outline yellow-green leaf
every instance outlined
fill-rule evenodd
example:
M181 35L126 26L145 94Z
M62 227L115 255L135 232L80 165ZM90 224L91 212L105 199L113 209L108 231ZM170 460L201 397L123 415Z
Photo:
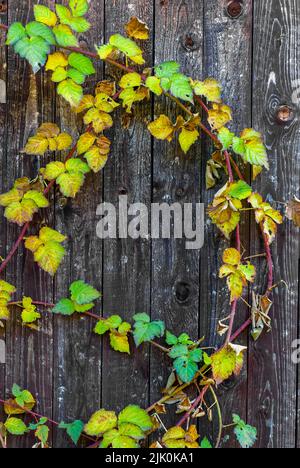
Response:
M151 77L148 77L145 83L145 84L150 90L152 92L158 96L160 96L163 92L163 91L160 85L160 80L158 77L154 76L149 76Z
M57 23L57 17L55 13L45 6L41 5L35 5L34 8L34 14L36 21L37 21L46 25L50 27L54 27Z
M45 196L40 192L33 190L29 190L31 191L26 192L24 196L24 200L25 199L33 200L39 209L40 208L45 208L49 206L49 202Z
M0 195L0 205L4 207L6 207L10 205L12 203L20 201L22 197L20 191L15 188L13 188L13 189L6 193Z
M199 136L199 132L195 129L196 130L189 130L184 127L183 127L179 136L179 141L181 148L184 152L185 153L187 153L192 145L197 141Z
M113 350L121 352L130 354L130 350L128 338L126 334L121 334L114 330L112 330L110 334L110 344Z
M34 253L34 259L44 271L48 272L50 275L54 276L65 254L65 250L63 246L59 243L54 241L48 241L35 252Z
M61 193L67 197L75 198L78 192L82 186L84 182L84 174L75 172L71 172L73 173L65 173L60 175L56 180L60 187L60 189Z
M82 99L83 93L83 87L77 84L71 79L68 79L63 81L58 85L57 90L58 94L60 95L66 100L73 106L75 107L79 105Z
M121 88L125 89L126 88L138 87L140 86L142 81L141 76L141 75L135 72L134 72L126 74L122 77L119 84Z
M88 151L93 145L96 139L96 136L90 132L87 132L80 136L80 137L77 143L77 151L78 155L80 155Z
M66 169L64 163L57 161L56 161L49 163L46 167L43 175L44 175L45 180L50 180L48 181L54 180L66 171Z
M39 155L44 155L45 153L48 149L48 139L41 135L36 135L34 136L29 138L27 143L24 149L24 152L28 154Z
M29 199L25 199L20 202L15 202L9 205L5 210L5 217L10 221L22 226L26 223L32 221L33 216L38 210L38 208L34 201Z
M196 95L204 96L209 101L216 103L220 103L221 101L221 89L222 91L221 85L218 81L213 78L207 78L202 82L198 81L192 82L192 86Z
M108 431L115 428L117 425L117 417L115 413L116 412L108 411L101 409L92 415L89 421L85 426L84 431L87 434L91 436L99 436Z
M21 419L12 417L10 418L8 418L4 425L6 429L10 434L15 435L23 435L26 433L27 429L27 427Z
M86 159L89 166L92 170L95 173L99 172L106 164L108 159L108 155L106 154L101 154L100 149L96 146L94 146L91 148L85 153L84 158Z

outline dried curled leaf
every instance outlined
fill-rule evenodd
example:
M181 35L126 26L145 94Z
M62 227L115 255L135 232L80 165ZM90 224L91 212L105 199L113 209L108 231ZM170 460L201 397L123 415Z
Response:
M295 197L294 199L288 202L286 209L286 217L290 220L292 220L297 227L300 227L300 200L299 200Z
M136 17L132 17L125 27L125 30L128 36L135 39L145 40L149 39L149 29L147 25Z
M257 193L252 193L248 200L248 201L255 210L255 218L257 223L261 225L263 231L270 245L272 243L276 235L277 231L277 224L283 224L283 217L279 211L272 208L270 204L263 201L262 197Z

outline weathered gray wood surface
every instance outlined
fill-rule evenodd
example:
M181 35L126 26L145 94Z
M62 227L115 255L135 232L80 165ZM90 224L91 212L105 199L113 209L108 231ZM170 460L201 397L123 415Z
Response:
M145 311L153 317L165 320L168 329L176 333L187 331L194 338L205 335L207 345L215 346L218 341L216 334L216 322L228 314L228 298L225 285L216 278L224 242L210 223L205 226L205 245L201 251L186 251L183 242L176 240L119 240L102 242L96 236L96 207L103 200L115 203L120 194L127 194L129 203L142 202L149 206L151 202L209 202L214 194L205 191L205 164L213 149L204 137L185 158L176 144L152 141L144 125L150 117L162 113L174 116L174 106L161 99L154 99L147 105L141 105L127 131L121 128L119 111L110 135L113 141L109 163L101 175L89 177L81 196L65 206L58 192L51 199L56 201L55 210L50 209L31 226L33 233L46 222L68 236L68 255L54 281L39 271L29 255L20 249L6 271L6 278L18 287L18 292L51 302L65 295L71 282L80 278L92 283L104 293L97 312L105 314L118 313L129 320L135 312ZM82 44L90 48L108 38L113 32L122 32L124 23L134 14L148 23L153 35L146 47L146 59L149 64L171 59L179 60L185 72L195 77L215 76L223 83L225 100L234 110L234 131L252 125L264 133L271 162L271 170L259 178L255 185L270 200L282 202L299 195L300 144L299 135L299 102L292 99L293 92L300 86L299 34L300 6L298 0L253 0L229 2L225 0L92 0L90 15L92 30L82 38ZM8 394L14 381L38 395L38 411L57 420L87 419L100 406L118 410L130 402L146 407L158 397L170 370L158 351L143 346L130 358L114 352L92 332L93 323L89 320L54 318L45 313L40 333L22 327L14 312L4 331L0 328L0 340L6 340L6 365L0 363L0 395ZM248 364L241 375L219 389L225 425L230 423L232 412L236 412L258 428L258 447L293 447L300 443L297 427L298 397L297 367L291 360L292 342L298 335L299 310L298 291L299 261L299 230L286 223L272 249L275 262L275 281L286 280L289 288L282 287L274 291L273 330L254 346L249 339ZM26 140L42 121L55 121L76 137L82 131L82 124L56 94L48 74L31 75L30 68L9 49L0 48L0 190L7 190L15 178L24 175L34 176L43 160L20 154ZM5 25L17 21L27 22L32 15L33 0L8 0L1 3L0 18ZM243 246L249 254L261 252L255 225L249 226L249 217L245 216L242 232ZM20 230L7 224L1 215L0 254L4 258ZM287 104L293 111L293 120L281 125L276 118L278 107ZM119 76L115 70L98 63L97 78ZM200 422L201 435L216 436L216 426ZM54 447L63 447L69 444L61 433L53 431ZM248 313L247 307L240 306L236 324L241 323ZM257 263L260 271L258 285L264 281L265 270ZM87 84L91 92L95 82L94 77ZM162 417L168 426L175 418ZM246 345L248 340L245 334L239 342ZM56 2L45 0L41 3L51 6ZM232 437L226 446L235 447ZM241 3L241 15L234 14ZM24 441L17 441L17 446L24 446ZM5 82L6 98L1 79Z

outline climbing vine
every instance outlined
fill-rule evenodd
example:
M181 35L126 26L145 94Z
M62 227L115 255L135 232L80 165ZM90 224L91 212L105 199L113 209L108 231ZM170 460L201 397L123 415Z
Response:
M117 352L131 354L135 348L148 343L167 355L170 363L170 375L160 400L144 410L133 404L118 413L103 408L95 412L88 421L56 422L34 412L35 396L14 384L9 400L1 399L7 418L0 426L0 443L7 448L11 436L34 434L35 446L48 447L50 430L54 427L64 430L76 445L81 439L91 447L135 448L145 445L148 435L152 434L151 448L209 448L219 446L225 429L215 387L230 377L241 372L246 348L233 342L252 324L251 336L257 341L264 329L270 330L271 292L273 288L273 265L270 246L276 236L277 226L283 222L283 216L250 187L241 171L246 165L251 166L253 179L270 166L261 133L249 127L236 136L228 127L232 119L232 109L223 102L221 85L213 77L200 81L185 75L176 61L161 62L152 69L146 67L141 43L149 38L148 26L134 16L125 27L125 35L117 33L111 36L107 44L96 46L95 52L80 48L77 33L85 33L91 26L85 17L89 8L87 0L69 0L69 6L55 5L55 12L42 5L34 5L34 20L27 24L15 23L8 27L0 25L6 33L6 44L30 64L35 74L42 68L51 73L51 80L57 84L57 91L83 119L86 129L76 143L54 123L44 122L29 139L22 153L42 156L46 153L70 150L64 162L55 159L40 169L34 181L25 176L14 181L11 190L0 195L0 202L7 220L20 226L22 230L12 249L0 266L1 275L23 241L40 268L54 276L66 253L64 245L65 235L45 225L34 235L25 237L36 212L49 208L48 194L55 184L64 197L75 198L84 186L86 173L101 171L109 159L111 143L105 132L113 126L114 109L123 108L125 113L132 114L139 103L149 100L151 93L158 97L163 95L175 102L179 112L175 121L163 113L147 125L153 138L170 142L176 138L184 154L205 134L216 147L206 167L206 185L209 190L225 180L208 208L208 216L228 241L236 241L225 249L218 277L226 279L229 292L230 315L218 323L218 333L224 337L224 344L218 349L208 350L202 346L203 339L194 342L184 331L177 338L161 320L152 320L146 313L137 313L130 324L117 315L101 317L93 311L101 294L92 286L79 279L70 285L68 297L62 298L55 304L47 304L29 297L13 300L17 288L0 279L0 320L9 320L11 307L18 307L23 325L38 331L41 307L50 313L70 317L79 314L95 321L94 334L107 335L111 346ZM237 331L233 330L238 305L243 298L243 291L255 281L256 270L243 251L240 235L240 222L245 211L253 212L262 235L268 269L267 290L261 295L253 294L253 304L249 306L249 318ZM104 80L96 85L94 95L84 94L85 79L96 73L93 60L102 60L121 70L123 74L118 82ZM237 415L233 415L231 425L241 447L251 447L256 441L256 429L247 424ZM217 411L220 431L215 442L206 435L198 433L197 422L206 417L211 421L213 409ZM181 418L176 426L165 429L162 419L166 411L166 403L176 405ZM287 216L299 224L299 202L296 198L287 206ZM28 424L21 415L28 415L32 421ZM210 407L207 398L209 393L214 402ZM197 396L191 396L186 390L194 390Z

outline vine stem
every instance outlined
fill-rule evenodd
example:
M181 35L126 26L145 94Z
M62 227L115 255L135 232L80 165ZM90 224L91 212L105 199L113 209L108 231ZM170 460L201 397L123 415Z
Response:
M267 261L268 267L268 283L266 292L266 296L270 295L272 289L273 283L273 263L271 251L270 246L267 235L265 234L263 225L264 224L260 223L260 227L262 234L264 242L264 246L265 248Z
M217 410L218 415L219 427L218 435L216 445L215 443L215 448L218 448L220 444L223 430L223 423L222 414L219 402L216 394L212 386L209 386L209 389L214 399Z
M202 404L204 397L206 393L210 386L208 385L206 385L198 396L194 402L191 407L184 415L179 421L176 425L177 426L182 426L187 419L188 419L190 415L193 411L195 409Z

